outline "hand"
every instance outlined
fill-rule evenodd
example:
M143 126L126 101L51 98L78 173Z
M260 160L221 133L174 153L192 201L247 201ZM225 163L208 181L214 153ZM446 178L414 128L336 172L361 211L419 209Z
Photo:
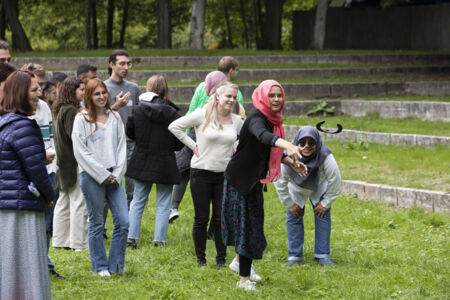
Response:
M50 209L53 205L53 201L49 201L51 202L47 202L46 205L46 209Z
M198 147L197 144L193 150L194 155L195 154L197 158L200 158L200 155L198 151Z
M46 164L48 164L52 163L53 159L54 161L55 155L56 155L54 151L46 151Z
M127 93L123 95L123 91L121 91L116 97L116 101L114 105L113 104L113 109L117 110L127 105L129 101L130 97L130 92L127 92Z
M320 218L322 218L327 211L329 209L327 208L323 206L322 206L321 202L318 202L315 206L314 211L316 215Z
M293 145L290 143L289 142L285 149L287 153L287 154L293 161L294 166L296 167L300 167L301 161L300 163L299 158L302 158L298 146Z
M298 218L302 216L303 214L303 209L297 204L293 204L292 206L288 208L289 212L295 217Z
M287 165L297 173L298 175L303 177L307 175L307 166L301 162L299 161L297 161L297 166L291 158L287 156L281 161Z
M116 182L117 182L116 179L115 175L114 174L110 174L104 181L103 183L106 184L112 184Z

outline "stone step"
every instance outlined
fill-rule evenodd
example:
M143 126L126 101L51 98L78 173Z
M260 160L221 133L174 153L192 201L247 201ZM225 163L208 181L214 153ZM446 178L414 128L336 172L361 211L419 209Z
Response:
M335 98L356 97L402 95L439 96L439 97L450 96L450 81L422 81L420 82L372 82L350 83L337 83L285 84L281 83L285 91L286 96L292 99L305 98L309 99L324 98ZM171 99L180 100L190 100L195 90L196 86L170 86L169 89ZM242 84L238 86L245 100L250 100L253 92L257 85L255 84ZM144 91L145 87L140 88Z
M442 213L450 213L450 193L438 191L399 187L381 184L369 183L361 181L351 180L342 180L342 192L344 193L355 194L359 199L368 200L374 200L391 204L398 207L407 208L415 206L419 207L431 212Z
M369 67L347 68L306 68L284 69L240 69L236 79L243 81L271 79L280 80L298 78L298 79L305 78L349 77L394 74L416 75L418 74L423 75L450 74L450 66L419 66L415 67ZM127 79L136 82L140 82L149 78L150 76L158 74L164 76L168 82L173 81L189 82L198 81L203 81L210 70L133 70L128 73ZM97 74L100 79L105 80L109 77L107 71L98 71ZM76 76L76 71L66 71L65 73L70 76ZM50 70L47 74L49 79L54 73Z
M367 112L378 112L381 118L405 118L414 116L422 120L437 121L450 121L450 102L431 102L409 101L379 101L357 100L327 100L328 106L334 106L336 111L348 116L359 117L364 117ZM318 102L315 101L286 101L283 115L288 116L305 116L310 108ZM189 103L176 104L180 107L180 114L184 115L188 111ZM247 114L250 114L255 108L251 102L245 102L244 106Z
M298 55L265 55L243 56L235 56L241 65L250 64L266 65L275 64L372 64L423 65L450 65L450 54L300 54ZM26 63L31 62L41 64L45 68L51 70L74 70L81 64L90 64L102 68L108 68L108 57L17 57L12 59L12 63L19 67ZM139 56L132 58L133 65L141 67L191 67L209 65L216 65L222 56Z
M450 137L413 134L386 133L382 132L371 132L345 129L339 134L320 133L324 140L333 140L353 142L365 141L371 143L376 143L388 145L419 146L431 147L439 144L446 145L450 145ZM297 125L284 125L286 138L292 139L301 127Z

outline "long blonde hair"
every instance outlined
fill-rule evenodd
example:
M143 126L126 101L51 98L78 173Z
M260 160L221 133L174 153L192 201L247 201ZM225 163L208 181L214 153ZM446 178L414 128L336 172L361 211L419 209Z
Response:
M208 126L211 122L215 125L222 131L223 127L218 120L218 114L217 110L218 104L218 99L217 97L223 93L224 93L227 88L231 88L237 90L238 90L238 85L232 83L232 82L228 81L224 81L219 84L219 85L215 93L210 96L206 105L205 106L206 113L205 114L205 123L202 129L204 132Z

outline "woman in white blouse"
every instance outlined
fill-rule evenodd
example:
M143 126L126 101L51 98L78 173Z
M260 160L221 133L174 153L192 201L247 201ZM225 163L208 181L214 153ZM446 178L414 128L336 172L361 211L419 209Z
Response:
M235 150L235 145L243 122L241 117L232 113L236 101L238 86L224 80L219 86L216 91L210 98L204 108L200 108L189 114L176 120L169 126L169 130L179 139L194 152L191 162L191 172L190 185L194 206L195 216L193 228L193 237L197 260L200 267L206 265L205 251L207 236L207 228L211 202L214 222L214 235L217 254L216 263L220 266L225 265L226 247L222 242L220 226L224 175L225 169ZM187 128L194 128L196 132L197 143L185 134Z
M92 79L86 84L85 99L85 109L76 115L72 136L74 152L78 164L82 170L80 177L81 188L85 197L89 216L89 247L92 270L102 276L108 276L112 273L123 273L125 256L127 236L129 224L127 202L122 184L122 179L126 171L126 142L124 126L119 115L110 108L108 91L104 83L98 79ZM111 240L109 255L109 261L106 255L103 238L103 209L106 201L109 205L113 218L114 228Z

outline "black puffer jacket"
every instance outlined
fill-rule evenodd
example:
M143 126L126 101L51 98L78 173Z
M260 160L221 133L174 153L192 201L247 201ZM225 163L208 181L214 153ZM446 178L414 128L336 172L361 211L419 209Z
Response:
M133 107L131 116L129 116L126 127L126 133L128 137L136 142L136 145L131 158L128 164L126 175L132 178L142 181L147 182L167 184L177 184L180 180L180 174L176 164L174 151L178 151L184 146L168 129L169 124L176 119L180 117L178 113L179 108L172 103L166 104L164 100L154 93L145 93L140 96L140 101L139 105Z

